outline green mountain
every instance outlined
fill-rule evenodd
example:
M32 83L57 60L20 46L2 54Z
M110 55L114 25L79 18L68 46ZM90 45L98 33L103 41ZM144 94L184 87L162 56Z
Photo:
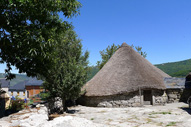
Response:
M175 62L166 63L154 65L166 73L173 77L185 77L190 71L191 73L191 59L189 59L187 60ZM91 66L90 69L89 73L88 74L88 81L100 70L95 66Z
M191 59L189 59L187 60L175 62L166 63L154 65L157 67L162 70L168 74L173 77L185 77L190 71L191 73Z
M18 83L23 81L26 80L30 79L30 77L25 76L27 75L21 74L16 74L16 78L15 78L10 81L10 85L13 86ZM5 74L4 73L0 73L0 78L5 78Z

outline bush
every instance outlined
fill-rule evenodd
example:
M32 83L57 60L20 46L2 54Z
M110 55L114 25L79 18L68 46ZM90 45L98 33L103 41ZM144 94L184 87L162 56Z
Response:
M12 100L11 110L16 111L14 112L24 109L24 100L18 99L20 100Z
M46 101L50 98L50 93L48 92L42 92L40 93L39 94L39 95L41 99L41 100Z

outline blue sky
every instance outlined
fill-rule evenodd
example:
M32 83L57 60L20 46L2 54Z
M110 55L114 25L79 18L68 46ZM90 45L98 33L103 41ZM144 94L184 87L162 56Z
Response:
M101 60L101 55L100 57L99 51L105 49L109 45L113 44L113 43L122 45L123 41L130 45L141 46L148 54L146 58L153 64L158 64L162 63L179 61L191 58L190 52L191 46L191 0L125 0L80 0L83 6L80 10L80 15L69 20L73 24L78 35L81 40L82 38L83 49L90 51L90 58L89 56L90 65L95 65L98 60ZM0 65L0 72L3 72L5 65ZM65 18L64 17L60 15L61 18Z

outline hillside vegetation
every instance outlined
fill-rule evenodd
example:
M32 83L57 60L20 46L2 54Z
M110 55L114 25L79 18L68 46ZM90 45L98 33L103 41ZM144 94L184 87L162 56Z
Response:
M182 61L167 63L154 65L157 67L162 70L168 74L173 77L185 77L190 71L191 73L191 59L186 60Z
M96 66L90 66L89 68L87 81L88 81L96 75L96 74L99 70L100 69Z
M14 85L25 80L27 80L31 77L28 77L24 74L16 74L16 78L12 79L10 83L11 86L15 86ZM4 73L0 73L0 78L5 78L5 74Z
M191 59L189 59L187 60L175 62L166 63L154 65L166 73L173 77L185 77L190 71L191 73ZM88 80L89 80L99 71L98 67L94 66L89 67L91 68L91 70L88 75Z

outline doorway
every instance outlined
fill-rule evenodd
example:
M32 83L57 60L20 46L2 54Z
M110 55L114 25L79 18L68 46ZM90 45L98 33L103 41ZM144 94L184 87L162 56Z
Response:
M152 91L150 90L145 90L144 89L143 94L144 105L152 105Z

